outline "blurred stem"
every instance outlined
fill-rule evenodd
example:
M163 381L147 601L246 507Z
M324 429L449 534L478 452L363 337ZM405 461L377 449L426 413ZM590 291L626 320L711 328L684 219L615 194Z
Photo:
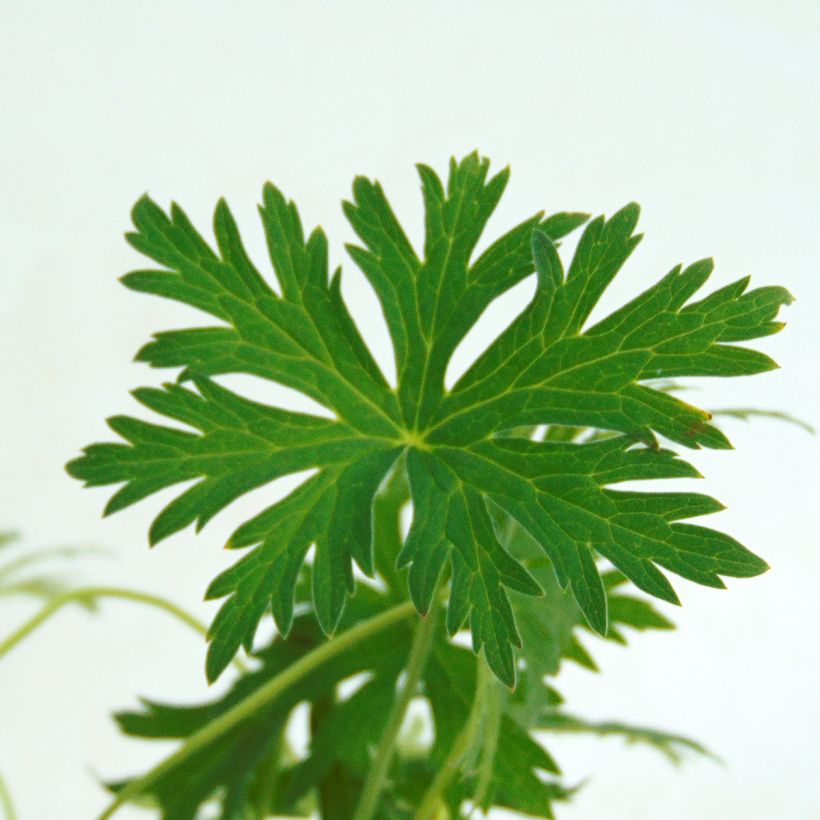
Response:
M481 702L483 714L481 750L478 767L477 783L473 800L474 807L481 806L486 799L493 773L493 768L500 730L501 720L501 704L499 696L499 684L490 670L484 658L479 656L477 660L480 691L478 698Z
M203 636L207 636L207 627L196 618L175 604L161 597L131 589L115 587L84 587L57 595L41 608L38 612L0 643L0 659L6 654L64 607L73 603L93 603L102 598L114 598L132 601L160 609L170 614ZM235 664L240 671L245 671L245 666L237 659Z
M408 659L404 684L394 703L393 707L377 748L375 758L366 778L353 820L371 820L377 809L384 784L394 752L400 729L410 702L416 692L430 653L441 607L436 595L430 611L426 617L419 619Z
M10 793L2 777L0 777L0 806L3 810L5 820L17 820L17 816L13 805Z
M288 756L288 744L283 732L260 764L260 774L257 779L258 786L253 800L254 806L250 820L262 820L270 816L269 808L273 805L277 789L277 777L281 767L280 762Z
M492 683L488 678L489 670L483 656L479 654L477 661L475 694L469 715L449 752L445 761L434 778L414 815L414 820L434 820L440 807L443 796L461 769L464 758L474 745L481 726L485 699L488 692L488 685Z
M179 748L144 775L131 781L119 791L114 799L100 816L98 820L105 820L113 815L118 808L144 792L174 768L265 708L293 684L329 660L367 638L401 621L415 613L414 604L408 601L392 608L343 632L312 650L274 677L270 679L248 696L210 722L200 730L189 736Z

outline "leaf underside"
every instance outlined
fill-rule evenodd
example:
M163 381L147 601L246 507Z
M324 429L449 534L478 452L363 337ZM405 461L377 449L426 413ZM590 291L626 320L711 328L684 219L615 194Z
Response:
M188 430L120 416L108 420L120 442L90 445L67 469L90 486L120 484L106 511L112 513L180 482L195 482L161 511L150 529L153 544L194 523L198 529L241 495L287 474L314 471L297 489L240 526L227 545L246 553L210 585L208 597L225 600L211 628L207 675L215 680L241 646L251 647L259 621L268 610L285 636L293 625L295 580L312 546L312 606L324 633L334 633L354 588L354 563L367 575L374 575L373 501L391 470L404 471L411 489L413 519L396 559L407 571L410 596L424 613L444 578L450 579L447 622L452 633L467 625L495 674L510 687L517 677L514 650L523 640L510 595L540 595L543 584L502 544L501 531L509 521L521 527L545 555L561 587L571 591L591 629L607 634L607 595L595 560L602 556L640 589L667 602L678 602L663 569L706 586L722 587L721 576L746 577L765 571L765 563L728 535L687 521L722 508L701 493L615 490L619 482L698 476L693 468L657 439L688 448L731 446L706 413L653 384L656 378L753 375L776 367L768 356L737 344L778 331L777 310L792 299L782 287L749 288L746 278L697 298L713 267L709 259L674 268L646 291L596 324L588 321L596 303L637 245L638 206L630 204L608 219L573 213L535 214L477 253L476 247L508 181L508 170L490 177L488 161L473 154L450 165L446 187L430 167L419 166L425 214L424 249L413 248L379 184L359 177L344 210L361 243L347 248L380 300L394 349L398 385L387 384L342 299L340 272L329 274L327 239L318 227L306 237L296 206L268 183L260 211L277 288L251 262L227 205L221 200L214 214L215 247L207 243L176 204L167 213L146 197L135 205L129 243L159 267L131 272L122 279L128 288L184 302L213 316L214 325L159 333L136 356L153 367L182 369L177 383L134 391L137 401ZM448 390L444 372L456 347L494 299L534 272L537 285L531 303ZM284 410L249 400L217 384L216 377L246 373L295 389L327 408L330 419ZM566 272L557 251L558 241L586 223ZM592 428L583 440L560 440L565 427ZM549 434L537 441L532 427L544 425Z

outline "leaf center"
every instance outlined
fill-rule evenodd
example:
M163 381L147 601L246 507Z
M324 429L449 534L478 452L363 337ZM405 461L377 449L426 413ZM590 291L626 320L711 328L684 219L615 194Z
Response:
M421 450L428 451L432 448L426 440L423 433L416 430L411 430L403 429L401 432L401 440L406 446Z

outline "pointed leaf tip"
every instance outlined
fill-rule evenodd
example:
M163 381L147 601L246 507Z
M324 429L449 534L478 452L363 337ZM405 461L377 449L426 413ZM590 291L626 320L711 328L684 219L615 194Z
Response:
M271 182L263 185L263 215L269 252L280 287L274 293L245 257L232 224L217 233L218 257L174 203L164 211L145 194L135 205L129 242L161 268L122 276L125 286L174 299L211 313L221 326L159 334L134 357L155 367L181 368L179 384L199 373L249 372L270 378L333 409L336 428L277 408L227 408L220 395L164 397L170 418L189 417L203 423L188 439L156 424L150 431L116 424L123 439L67 464L66 471L92 485L126 483L118 504L198 478L204 491L156 520L148 535L151 546L194 521L199 528L215 508L280 477L316 467L320 482L253 518L249 551L217 588L250 620L284 591L292 593L308 542L323 538L325 590L315 613L328 636L334 634L353 575L342 564L364 554L349 534L367 529L374 491L395 456L356 472L373 451L387 452L411 418L431 446L418 471L430 480L413 487L414 520L428 528L422 546L404 557L411 567L425 567L433 548L471 529L454 500L462 488L502 507L501 514L526 526L577 598L594 632L607 632L607 614L591 570L572 552L587 543L614 564L652 595L680 604L654 561L712 582L709 563L722 557L718 548L696 573L670 533L679 509L648 494L618 492L611 483L682 475L659 450L658 436L684 446L726 449L732 445L692 407L640 384L652 378L747 374L766 361L731 343L771 334L778 306L794 299L788 292L765 288L745 295L742 281L691 303L712 260L687 267L689 275L667 276L592 328L586 322L635 247L639 205L631 202L608 219L594 219L584 231L565 279L554 242L578 227L587 215L556 213L535 230L532 217L509 231L473 258L510 168L487 180L489 163L477 150L452 163L446 186L430 167L419 163L425 209L425 258L408 241L379 184L356 177L353 202L344 206L363 246L350 252L379 296L397 356L398 387L386 384L341 300L329 291L324 241L306 239L296 208ZM447 621L450 630L474 615L473 631L493 643L495 674L511 682L506 655L519 640L506 596L510 590L533 591L496 545L491 521L481 544L459 543L464 563L461 595ZM532 273L534 266L548 286L541 288L513 329L498 336L449 391L441 385L450 355L494 299ZM638 463L633 453L597 455L595 436L540 443L501 439L502 431L546 423L636 437L653 450ZM764 572L768 565L733 556L737 573ZM474 578L485 582L483 595L473 595ZM270 572L260 593L260 565ZM229 219L224 197L215 210Z

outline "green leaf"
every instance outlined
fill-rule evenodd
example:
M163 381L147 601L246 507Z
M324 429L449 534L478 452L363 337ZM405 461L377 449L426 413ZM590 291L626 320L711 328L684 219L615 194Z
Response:
M146 197L135 205L130 243L160 267L126 274L127 287L193 305L213 317L216 325L159 333L137 356L152 367L181 368L180 383L134 392L146 407L191 428L182 430L119 416L109 421L121 442L91 445L67 469L89 485L122 484L107 506L110 513L184 481L196 482L160 512L150 530L152 544L193 523L199 528L238 497L283 475L313 471L301 486L239 527L227 546L248 552L211 584L208 597L226 599L211 629L208 677L218 677L240 645L251 646L258 622L269 607L284 634L292 624L294 583L313 545L313 608L324 632L332 634L354 589L354 566L374 575L373 506L378 489L394 469L407 471L414 516L407 540L394 556L408 568L410 595L423 612L441 576L450 574L448 623L452 632L469 622L474 642L499 678L512 687L516 678L514 649L522 643L509 595L541 592L530 572L499 542L498 527L511 519L526 530L550 561L561 587L572 591L589 626L602 635L610 629L607 598L596 562L601 555L643 591L673 603L678 599L663 569L706 586L723 587L722 576L748 577L766 570L765 563L727 535L686 521L719 510L719 503L696 493L613 490L618 482L697 476L695 469L656 442L658 436L688 448L731 446L706 412L682 401L654 381L687 376L737 376L763 372L776 366L765 354L736 344L778 331L777 312L792 299L782 287L750 289L745 278L696 300L713 267L710 259L674 268L646 291L596 324L588 318L638 243L636 204L587 223L565 273L556 243L588 219L582 214L534 215L475 252L507 183L508 170L491 177L488 161L474 154L451 164L446 185L428 166L419 166L426 226L423 249L414 249L378 183L357 177L345 212L361 243L348 249L380 299L395 353L398 384L391 388L365 345L341 297L340 272L329 275L327 240L319 228L306 236L296 206L272 185L265 186L260 212L277 287L270 284L248 257L226 203L219 202L214 217L215 248L208 245L176 204L167 213ZM445 385L446 370L456 348L494 299L533 272L538 284L531 302L449 390ZM282 410L243 398L215 383L215 376L247 373L301 392L327 409L330 419ZM534 425L550 425L545 441L530 438ZM592 428L584 440L573 440L578 428Z
M794 425L811 434L815 433L814 427L807 422L788 413L781 411L750 408L721 408L711 410L713 416L739 419L745 421L750 421L755 418L759 418L770 419L783 422Z
M150 799L167 818L192 818L204 803L217 799L223 817L300 815L319 809L323 819L351 817L372 761L371 755L396 700L396 686L407 661L413 625L404 620L346 650L313 671L253 715L166 772L140 800ZM548 566L531 570L545 588L544 600L514 592L512 602L523 635L538 638L524 644L522 680L513 694L499 684L471 652L451 642L444 629L436 631L417 694L430 704L432 749L418 743L411 726L400 737L377 815L386 820L414 817L438 772L452 760L456 766L440 797L456 819L468 816L461 808L468 800L485 808L506 807L528 816L551 817L553 801L567 798L572 793L557 780L558 765L532 731L556 714L551 708L561 699L546 681L558 673L562 658L570 658L583 618L573 597L559 588ZM303 576L297 586L298 615L286 640L279 637L256 655L262 669L242 675L224 695L198 707L143 702L141 711L120 714L117 719L124 733L138 738L186 738L206 726L324 641L310 608L310 580ZM342 631L375 617L402 600L406 572L393 571L401 511L410 496L404 471L396 470L375 497L374 529L385 538L385 549L376 553L376 571L384 581L379 591L363 584L344 613L340 627ZM289 748L286 726L299 703L307 705L309 741L306 754L300 758ZM501 536L501 540L524 564L540 554L540 547L514 523ZM639 601L621 590L622 584L609 584L610 610L617 613L616 599ZM360 685L351 695L343 693L340 685L356 676ZM557 731L569 731L566 719Z
M16 596L31 596L47 603L55 600L69 589L68 577L64 570L57 572L53 569L39 569L44 564L48 565L89 554L98 554L103 551L92 547L81 547L63 546L28 549L19 554L19 550L14 549L20 545L19 536L15 531L0 532L0 548L5 547L10 548L8 560L0 561L0 598ZM77 598L76 603L90 610L96 609L96 602L90 598Z
M542 730L557 733L569 733L592 734L601 737L613 736L623 738L628 744L643 744L660 752L671 762L676 765L682 762L684 754L688 752L709 757L719 762L718 758L697 741L681 735L665 732L660 730L613 721L590 721L558 710L550 709L543 714L539 725Z
M342 764L351 787L358 789L369 762L369 747L377 741L411 642L410 625L401 623L335 657L280 695L267 708L165 774L151 789L165 817L175 820L194 820L200 807L215 797L220 803L222 818L247 818L250 807L262 815L302 815L301 808L313 806L314 788L328 788L339 777L334 767ZM142 711L119 713L116 718L124 734L144 738L184 739L221 715L325 640L313 616L304 614L295 619L289 640L277 639L256 655L262 667L239 678L225 695L201 706L183 706L144 701ZM291 712L302 702L310 708L311 744L308 756L298 760L289 749L286 731ZM372 590L360 590L342 625L342 629L386 608L384 597ZM340 699L337 688L343 680L366 673L367 681L348 699Z

